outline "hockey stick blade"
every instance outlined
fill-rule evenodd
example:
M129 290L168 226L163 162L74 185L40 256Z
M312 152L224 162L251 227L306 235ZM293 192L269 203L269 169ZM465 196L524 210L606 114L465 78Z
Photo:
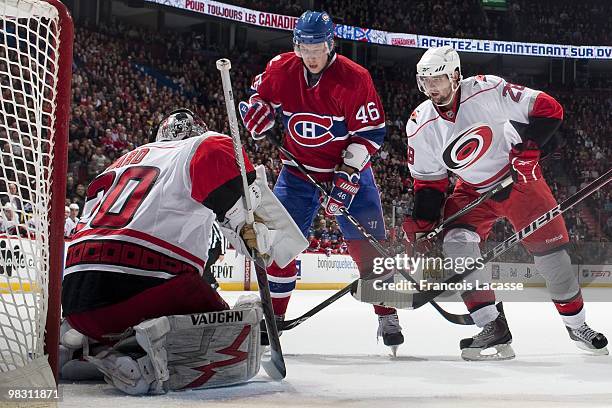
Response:
M280 330L285 331L290 330L301 324L320 311L324 309L341 298L348 293L351 293L358 300L360 299L354 294L357 293L359 283L364 280L359 279L354 281L317 305L299 317L281 322ZM457 315L452 313L450 313L443 309L436 303L432 302L433 307L448 321L454 324L461 325L473 325L474 323L472 317L468 314Z
M374 288L371 281L361 279L354 281L351 287L351 295L358 301L371 304L377 306L388 307L397 309L412 310L418 308L414 304L414 294L417 292L404 292L387 289L380 289ZM449 321L455 324L462 325L474 325L473 319L469 314L457 315L450 313L441 308L436 302L431 302L438 312Z

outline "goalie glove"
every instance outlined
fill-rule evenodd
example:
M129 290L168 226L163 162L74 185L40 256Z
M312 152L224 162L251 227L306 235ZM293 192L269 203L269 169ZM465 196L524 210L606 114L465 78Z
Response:
M269 255L274 232L269 230L265 224L256 221L252 224L245 224L242 228L239 235L236 231L222 227L221 225L222 232L235 249L240 253L250 258L252 257L252 251L255 250L262 256L268 266L273 262L268 255Z

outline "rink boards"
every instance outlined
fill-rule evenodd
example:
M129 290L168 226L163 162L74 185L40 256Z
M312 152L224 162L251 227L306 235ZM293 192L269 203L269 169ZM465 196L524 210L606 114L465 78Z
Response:
M303 253L297 259L297 289L333 290L341 288L359 277L356 263L347 255L316 253ZM36 244L28 239L0 238L0 292L6 293L9 287L16 291L28 292L36 289L32 278ZM219 282L223 290L256 290L256 277L253 263L230 248L223 259L212 266L212 272ZM544 279L537 273L534 264L526 263L493 262L485 266L493 282L521 282L526 287L544 287ZM573 266L574 271L583 287L612 287L612 265L593 265L579 264ZM431 268L426 270L420 269L414 276L416 280L442 281L448 277L441 269Z

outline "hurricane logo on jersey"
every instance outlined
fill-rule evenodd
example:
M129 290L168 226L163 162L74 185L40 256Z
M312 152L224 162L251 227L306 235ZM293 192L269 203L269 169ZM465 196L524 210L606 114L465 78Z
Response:
M287 126L289 135L300 145L306 147L317 147L325 144L331 141L334 137L331 130L334 123L332 118L309 113L298 113L292 115L288 121Z
M450 170L463 170L469 167L481 158L487 152L491 145L493 132L490 127L484 124L477 124L464 131L445 148L443 154L443 161Z

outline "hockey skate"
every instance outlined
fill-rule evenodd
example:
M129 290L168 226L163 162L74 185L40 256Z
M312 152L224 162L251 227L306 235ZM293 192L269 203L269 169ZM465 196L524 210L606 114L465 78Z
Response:
M381 337L383 338L383 343L391 348L393 356L396 357L398 346L404 343L404 338L401 332L402 329L400 325L397 313L393 313L388 315L378 315L379 325L377 335L377 339Z
M486 324L483 328L481 332L470 338L465 338L460 341L461 357L467 361L507 360L515 358L515 353L511 346L512 338L504 313L502 304L500 302L497 307L500 315L493 321ZM482 352L491 348L495 349L495 353L489 354Z
M570 337L575 343L577 347L590 353L596 355L608 355L609 353L607 347L608 342L606 336L593 330L584 322L580 327L573 329L566 326L566 328Z

